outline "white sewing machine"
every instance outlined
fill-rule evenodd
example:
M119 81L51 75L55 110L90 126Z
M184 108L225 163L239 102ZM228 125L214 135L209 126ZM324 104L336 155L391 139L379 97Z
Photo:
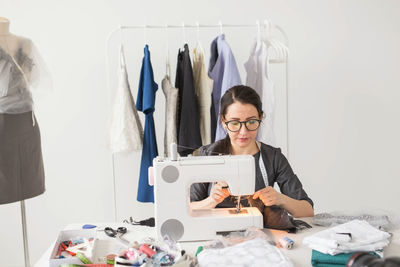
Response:
M155 225L160 241L165 234L177 241L188 241L211 240L220 232L244 230L251 226L263 228L263 216L256 207L245 207L238 213L235 208L197 209L190 209L190 186L194 183L224 181L228 184L230 193L235 196L254 194L255 187L255 168L254 157L250 155L239 155L235 156L210 156L184 157L172 159L168 158L165 159L158 157L153 160L154 176L155 218Z

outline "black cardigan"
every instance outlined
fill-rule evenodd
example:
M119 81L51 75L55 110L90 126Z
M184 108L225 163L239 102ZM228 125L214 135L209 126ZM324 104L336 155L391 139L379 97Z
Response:
M269 185L273 187L275 183L278 183L281 193L282 193L294 199L308 201L313 207L313 201L309 198L296 174L295 175L285 156L282 154L280 149L261 143L261 150L263 162L267 172ZM212 186L212 183L196 183L191 186L190 193L190 197L191 201L199 201L207 198L210 194ZM201 156L212 155L218 155L222 150L222 141L218 141L214 143L200 148L197 154ZM265 186L259 166L259 161L260 151L254 155L255 159L256 176L255 191L257 191L265 187ZM217 207L235 207L236 198L232 197L228 197L224 201L217 205ZM241 201L242 206L250 206L246 198Z

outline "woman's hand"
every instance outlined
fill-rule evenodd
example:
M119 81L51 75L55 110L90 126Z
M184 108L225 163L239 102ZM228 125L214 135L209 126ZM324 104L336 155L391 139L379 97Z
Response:
M215 204L216 205L222 202L225 198L229 196L230 194L229 190L227 188L227 184L224 182L216 182L218 183L214 184L210 195L209 197Z
M265 206L270 206L275 205L280 206L284 204L284 196L280 193L276 191L273 187L269 186L267 187L262 189L254 193L253 198L253 199L257 199L258 198L263 202Z

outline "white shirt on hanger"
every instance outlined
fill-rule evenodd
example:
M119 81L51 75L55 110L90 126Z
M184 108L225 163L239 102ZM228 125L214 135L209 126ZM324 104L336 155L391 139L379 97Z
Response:
M269 79L268 70L268 60L269 60L267 47L264 41L256 39L252 46L250 56L244 66L247 73L246 85L254 89L259 95L261 99L264 116L257 136L257 140L270 145L275 145L275 137L273 129L274 115L275 105L274 86L273 82Z
M206 145L211 143L211 113L210 115L211 101L212 101L211 96L213 88L213 80L209 78L205 68L204 61L204 53L200 45L193 52L193 69L194 83L195 93L197 97L199 110L200 130L202 141L202 145Z
M141 150L143 142L143 129L135 104L130 88L128 78L124 55L123 47L121 44L120 53L119 78L119 82L115 98L113 114L110 135L110 146L113 153L129 151Z

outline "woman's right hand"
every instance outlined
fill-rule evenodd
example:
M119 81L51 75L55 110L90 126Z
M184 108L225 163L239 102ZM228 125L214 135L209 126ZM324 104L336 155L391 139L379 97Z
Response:
M214 184L209 197L215 204L215 206L222 202L226 197L230 196L230 193L228 189L227 188L227 183L223 182L218 182Z

